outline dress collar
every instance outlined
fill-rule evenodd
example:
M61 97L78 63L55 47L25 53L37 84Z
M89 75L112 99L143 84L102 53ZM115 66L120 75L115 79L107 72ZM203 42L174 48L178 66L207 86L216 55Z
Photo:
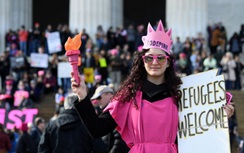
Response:
M169 85L166 83L164 83L157 85L147 80L145 80L144 82L143 80L142 91L142 92L150 97L152 97L158 94L159 93L163 93L167 94L169 91Z

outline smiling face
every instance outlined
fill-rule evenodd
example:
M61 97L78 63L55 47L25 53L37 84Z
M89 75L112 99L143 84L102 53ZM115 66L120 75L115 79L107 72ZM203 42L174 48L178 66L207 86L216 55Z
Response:
M164 51L163 50L151 48L148 52L146 52L143 59L144 61L144 66L147 72L147 79L152 82L155 82L157 79L157 83L163 83L164 81L164 73L166 69L169 65L169 61L168 57Z

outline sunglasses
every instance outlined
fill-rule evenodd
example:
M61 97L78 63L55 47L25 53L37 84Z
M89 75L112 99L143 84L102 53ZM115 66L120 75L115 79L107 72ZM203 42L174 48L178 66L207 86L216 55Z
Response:
M169 58L169 56L163 55L146 55L142 56L144 63L151 64L152 64L155 59L156 59L157 63L160 64L164 64L165 61L167 61L165 60Z

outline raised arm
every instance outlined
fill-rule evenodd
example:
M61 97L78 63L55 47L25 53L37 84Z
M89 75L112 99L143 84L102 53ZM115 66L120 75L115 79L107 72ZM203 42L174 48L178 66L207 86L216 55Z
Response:
M78 97L76 101L73 103L75 103L75 107L81 119L86 126L88 130L91 134L95 138L103 136L107 134L112 131L114 130L117 125L116 123L108 111L103 113L98 117L96 113L95 112L94 108L91 103L89 98L87 95L87 88L83 79L80 77L81 83L80 81L80 85L78 85L73 77L73 73L72 72L71 85L72 89L74 93L76 93Z

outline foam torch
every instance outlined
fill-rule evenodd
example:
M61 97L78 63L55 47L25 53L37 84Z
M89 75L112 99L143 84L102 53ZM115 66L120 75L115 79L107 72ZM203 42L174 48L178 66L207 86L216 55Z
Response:
M76 81L79 86L80 82L79 74L78 70L79 58L80 53L79 49L82 43L81 40L81 33L79 34L77 34L73 39L69 37L66 42L65 45L66 54L64 55L68 56L69 61L72 67L72 70L74 74L75 81Z

